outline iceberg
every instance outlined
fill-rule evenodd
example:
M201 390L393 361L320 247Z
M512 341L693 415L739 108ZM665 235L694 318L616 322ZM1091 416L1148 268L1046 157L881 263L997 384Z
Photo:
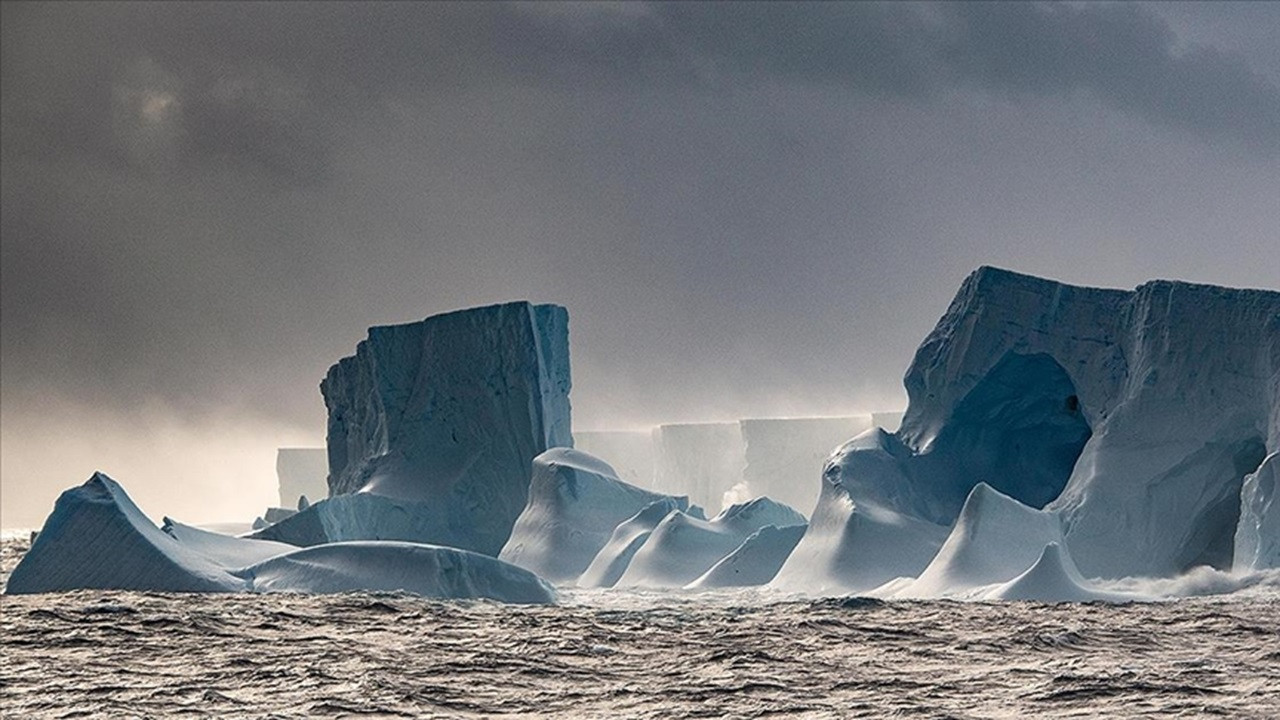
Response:
M700 519L678 510L671 511L657 525L636 552L617 583L618 587L679 588L692 582L741 545L751 534L768 525L780 527L805 524L805 518L793 509L766 498L758 498L748 502L731 506L709 521Z
M653 432L655 459L654 490L671 495L688 495L691 503L708 508L721 508L726 493L743 481L744 453L741 431L738 422L725 423L694 423L658 425Z
M514 302L441 314L415 323L370 328L366 339L358 344L355 354L333 365L320 386L328 412L327 439L330 495L373 494L401 501L399 511L414 512L430 507L422 522L439 524L423 536L433 542L497 556L527 500L532 459L549 448L573 446L570 432L568 314L562 306Z
M1103 601L1120 602L1138 599L1132 596L1092 589L1080 574L1074 563L1057 542L1046 545L1033 566L1008 582L998 586L983 596L986 600L1028 601L1046 603Z
M336 593L358 591L397 591L435 598L462 599L491 599L520 604L551 604L556 599L553 587L533 573L488 556L460 549L412 543L381 541L355 541L315 546L265 560L237 572L254 592Z
M63 492L28 552L11 574L5 591L10 594L56 592L83 589L103 589L172 592L234 592L248 589L244 580L231 574L226 567L162 531L146 517L118 483L99 471L82 485Z
M899 430L837 456L830 468L855 503L871 502L898 513L943 526L955 521L971 489L981 483L1032 508L1060 515L1065 548L1088 576L1170 576L1196 566L1232 567L1243 479L1280 445L1280 292L1234 289L1156 280L1130 291L1078 287L984 266L970 275L933 331L925 338L903 380L910 400Z
M1057 514L1031 508L981 482L971 491L958 520L937 554L917 579L896 593L896 597L963 597L969 591L1011 580L1035 565L1047 545L1063 546L1063 537Z
M635 431L621 430L583 431L574 430L573 435L574 447L604 460L615 469L617 478L632 485L643 488L654 488L654 451L652 430Z
M483 598L516 603L548 603L556 601L551 586L531 572L487 556L452 548L401 542L349 542L298 548L280 543L225 536L166 519L163 530L151 522L116 481L97 472L84 484L64 492L32 545L9 578L5 593L24 594L90 589L162 592L280 592L319 593L361 591L400 591L438 598L462 599Z
M499 555L500 559L531 570L554 583L570 583L577 580L611 536L618 525L653 503L663 499L670 499L674 508L688 510L688 498L665 496L622 482L608 463L580 450L554 447L534 459L528 502L515 524L510 538Z
M578 586L589 588L605 588L614 587L622 576L635 554L646 541L661 521L674 511L683 511L681 504L672 496L662 496L662 498L650 504L617 526L578 580ZM692 506L686 512L693 517L705 520L700 507Z
M1242 484L1240 517L1234 539L1233 569L1237 572L1244 572L1280 568L1280 499L1280 453L1272 453L1264 461L1257 471L1246 477Z
M293 508L298 506L300 497L305 497L311 502L327 497L329 493L327 481L328 467L327 449L323 448L278 448L276 467L281 508Z
M913 578L920 574L939 550L948 533L948 528L890 508L900 505L911 505L905 500L895 501L900 495L889 494L880 498L865 495L859 500L844 482L850 469L876 472L883 465L892 466L894 459L887 447L893 437L877 427L851 440L834 453L824 471L820 496L806 532L773 581L772 586L781 590L820 595L864 593L897 578ZM909 487L904 481L895 488L905 492Z
M688 589L706 589L765 585L771 581L805 533L806 524L781 526L766 525L747 537L735 550L717 562L702 575L687 585Z
M747 498L767 496L804 512L811 512L815 507L821 487L811 480L821 473L826 460L832 452L846 441L871 427L871 416L851 417L742 419L739 424L744 447L744 467L742 474Z

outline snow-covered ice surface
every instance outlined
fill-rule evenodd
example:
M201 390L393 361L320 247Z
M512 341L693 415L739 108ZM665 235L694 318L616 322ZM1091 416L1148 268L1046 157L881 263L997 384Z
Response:
M1043 717L1274 717L1280 700L1280 593L1258 590L1232 596L1125 605L882 601L859 598L806 601L750 590L716 593L564 591L561 606L519 606L480 601L436 601L398 594L229 595L80 591L56 595L0 597L0 716L18 718L172 716L305 718L329 716L489 717L493 716L683 718L696 716L836 718L892 716L986 718ZM28 542L23 534L0 544L4 572L10 571Z
M557 584L575 582L609 540L617 526L653 503L669 497L679 510L688 510L688 499L682 496L673 498L634 486L619 479L613 467L603 460L583 451L569 448L553 448L534 458L528 503L516 522L510 538L499 555L500 559L528 569Z

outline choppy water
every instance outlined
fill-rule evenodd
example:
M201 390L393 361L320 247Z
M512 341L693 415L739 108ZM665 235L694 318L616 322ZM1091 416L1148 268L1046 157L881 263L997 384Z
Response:
M0 597L0 717L220 716L225 717L405 716L716 717L1280 717L1280 595L1273 592L1122 606L891 602L863 600L778 601L753 593L683 596L593 593L568 594L560 607L521 607L482 602L440 602L405 596L360 594L327 596L189 595L86 591L59 595ZM7 572L25 549L25 541L6 541L0 557Z

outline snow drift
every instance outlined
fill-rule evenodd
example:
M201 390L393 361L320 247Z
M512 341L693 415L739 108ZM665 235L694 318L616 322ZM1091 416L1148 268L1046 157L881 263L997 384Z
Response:
M608 539L579 578L578 586L590 588L603 588L614 587L622 576L637 551L647 540L659 523L673 511L685 511L673 496L662 496L662 498L650 504L617 526ZM699 506L690 506L686 512L691 516L702 520L706 519Z
M682 587L692 582L741 545L751 534L768 525L781 527L805 524L804 517L791 508L766 498L758 498L745 503L731 506L708 522L677 510L670 511L657 525L636 552L617 583L618 587Z
M688 510L688 498L665 496L622 482L608 463L580 450L555 447L534 459L528 502L515 524L510 538L499 555L500 559L528 569L555 583L571 583L579 577L610 538L617 526L649 505L662 499L670 499L673 508Z
M802 524L781 526L766 525L750 535L731 553L718 561L702 575L685 587L691 589L709 589L727 587L742 587L763 585L770 582L805 533L806 526Z

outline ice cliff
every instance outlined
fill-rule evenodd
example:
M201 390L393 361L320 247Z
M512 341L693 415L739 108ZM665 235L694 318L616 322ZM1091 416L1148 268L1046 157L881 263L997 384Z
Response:
M611 536L617 526L658 500L670 500L671 506L680 510L688 510L688 498L662 495L622 482L608 463L580 450L564 448L553 448L535 458L527 505L517 520L510 538L499 555L500 559L528 569L555 583L569 583L577 580Z
M841 530L817 522L819 515L858 517L848 506L875 507L941 527L952 524L973 487L981 483L1032 508L1043 508L1060 519L1065 549L1086 576L1168 576L1201 564L1223 568L1232 566L1243 479L1280 445L1280 292L1236 289L1154 280L1131 291L1078 287L984 266L967 278L944 316L921 345L904 379L910 402L898 433L873 433L835 453L824 471L824 481L842 492L824 492L811 529L795 552L817 562L831 558L810 552Z
M825 461L834 450L850 438L870 428L872 421L870 416L845 417L781 418L744 419L739 422L742 439L745 447L742 477L748 497L767 496L805 513L813 512L821 487L811 480L820 474Z
M567 312L560 306L514 302L438 315L416 323L371 328L353 355L332 366L320 386L328 412L327 439L330 495L371 494L393 499L400 510L412 513L429 506L418 526L426 533L409 538L498 555L527 499L532 459L551 447L572 447L569 397L570 381Z

